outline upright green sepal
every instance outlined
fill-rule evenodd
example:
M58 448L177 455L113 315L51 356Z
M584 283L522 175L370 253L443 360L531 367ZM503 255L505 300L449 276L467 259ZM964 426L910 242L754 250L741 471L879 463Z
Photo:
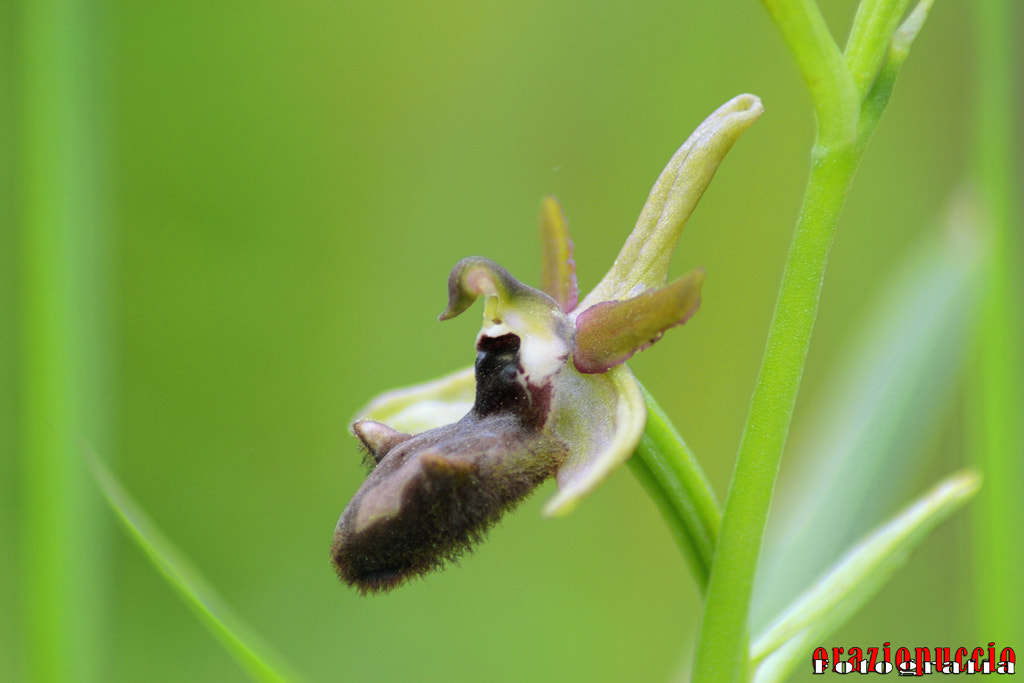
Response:
M682 229L725 156L739 137L763 112L761 101L755 95L745 94L737 96L720 107L703 122L673 156L652 189L635 227L607 274L581 304L583 309L602 301L625 299L651 288L661 287L666 283L669 266Z
M577 306L579 293L575 265L573 258L573 244L569 234L568 225L560 204L556 198L549 195L542 200L539 224L539 229L542 248L542 278L541 289L547 293L558 302L564 312L568 313Z

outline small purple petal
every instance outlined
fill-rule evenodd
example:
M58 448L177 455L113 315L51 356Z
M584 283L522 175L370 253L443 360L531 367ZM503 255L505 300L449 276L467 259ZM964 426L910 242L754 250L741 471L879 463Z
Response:
M582 373L602 373L624 362L637 352L647 348L657 341L668 328L685 323L700 305L700 291L704 278L704 270L698 269L664 287L648 290L635 297L621 301L601 302L583 311L576 320L576 346L573 359L576 369Z

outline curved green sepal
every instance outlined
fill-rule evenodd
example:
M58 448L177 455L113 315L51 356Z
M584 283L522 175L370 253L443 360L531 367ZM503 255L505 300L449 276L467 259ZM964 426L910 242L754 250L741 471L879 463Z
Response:
M745 93L730 100L709 116L694 132L671 159L652 189L635 227L619 254L614 264L599 284L584 300L580 308L587 308L599 302L625 299L645 290L663 286L667 280L669 265L682 229L724 157L738 138L764 112L760 99Z
M583 375L568 366L559 377L559 390L552 429L555 435L570 446L570 454L555 476L560 491L545 504L544 515L559 516L570 513L582 497L588 494L633 454L643 433L647 416L646 406L638 383L626 365L620 365L603 374Z
M431 381L391 390L378 395L356 414L356 419L370 419L381 422L400 432L414 434L458 421L472 408L475 398L475 382L474 369L469 367Z
M541 312L552 309L560 310L558 304L548 295L522 283L497 263L483 257L473 256L460 260L453 268L449 275L448 286L449 301L446 309L438 318L443 321L453 318L468 309L481 294L489 299L484 316L494 324L501 324L502 309L511 306L528 308L530 312Z

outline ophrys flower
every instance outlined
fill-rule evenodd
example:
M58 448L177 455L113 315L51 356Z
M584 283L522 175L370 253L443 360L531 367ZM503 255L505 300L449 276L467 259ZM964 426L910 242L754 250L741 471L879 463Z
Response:
M545 507L546 515L564 514L633 453L645 427L646 409L638 384L624 361L657 341L668 328L684 323L698 308L704 274L700 268L666 285L668 269L682 227L732 144L763 110L756 96L740 95L713 112L675 154L653 188L636 225L611 269L579 304L571 242L559 205L546 197L540 216L544 249L542 290L525 285L496 263L481 257L464 258L451 270L444 320L464 312L482 295L484 299L483 324L477 338L475 367L420 386L387 393L373 401L351 427L366 449L370 473L338 521L331 556L341 579L365 592L386 590L450 561L483 537L488 528L550 476L555 476L560 491Z

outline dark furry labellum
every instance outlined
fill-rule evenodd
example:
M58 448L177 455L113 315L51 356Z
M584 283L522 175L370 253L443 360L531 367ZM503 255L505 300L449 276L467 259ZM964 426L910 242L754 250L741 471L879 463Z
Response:
M494 337L481 336L477 345L475 407L458 422L414 435L403 434L372 420L358 420L351 428L367 449L372 470L337 522L332 549L332 561L341 580L363 592L384 592L406 581L452 562L485 536L487 530L557 470L568 452L564 443L542 431L551 407L551 384L532 385L519 360L520 339L512 333Z

